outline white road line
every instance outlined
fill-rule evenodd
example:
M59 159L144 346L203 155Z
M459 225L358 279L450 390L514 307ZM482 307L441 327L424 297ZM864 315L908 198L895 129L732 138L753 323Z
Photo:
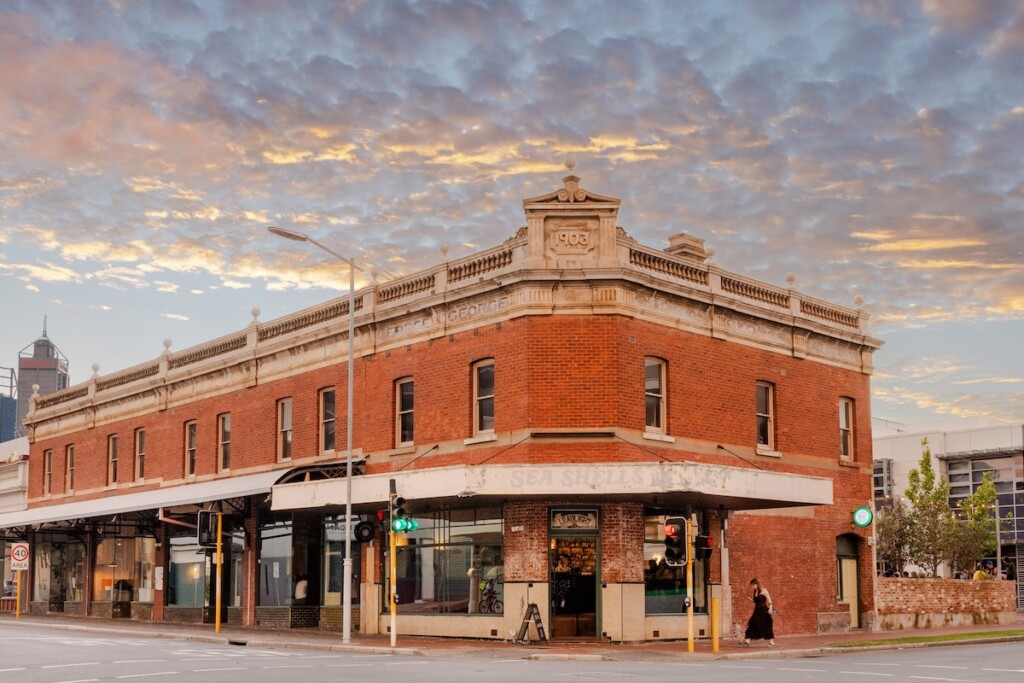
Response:
M266 670L287 669L296 669L300 668L305 669L310 669L315 668L311 665L278 665L276 666L262 666L261 668Z
M925 668L944 669L963 670L967 670L969 667L958 666L936 665L922 665L914 665L918 668Z
M1005 672L1024 673L1024 669L1012 669L990 668L983 668L982 671L999 672Z
M893 677L895 674L874 672L850 671L839 671L838 673L844 674L857 675L870 676L889 677Z
M19 667L17 668L12 668L0 669L0 672L9 672L20 671L24 671L27 669L24 667Z
M40 666L40 669L45 669L64 668L80 666L94 666L100 664L97 662L85 662L81 663L74 663L62 664L46 665Z

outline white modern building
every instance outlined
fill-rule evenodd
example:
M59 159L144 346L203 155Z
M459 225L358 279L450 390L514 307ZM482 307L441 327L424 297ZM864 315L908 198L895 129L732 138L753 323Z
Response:
M950 503L955 504L957 500L971 494L982 482L986 473L991 473L997 490L1000 522L1000 553L1004 572L1012 562L1016 570L1024 563L1024 424L978 417L909 425L890 426L875 430L873 435L874 491L876 507L881 507L889 497L902 497L908 485L909 472L918 466L923 451L922 440L927 438L934 469L950 483ZM1018 607L1024 609L1024 581L1015 570L1018 583Z

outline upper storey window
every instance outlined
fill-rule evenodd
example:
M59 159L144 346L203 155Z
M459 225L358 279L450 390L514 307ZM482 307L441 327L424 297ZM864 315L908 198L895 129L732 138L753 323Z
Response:
M774 420L774 386L767 382L756 382L756 411L757 433L757 451L773 451L775 447L774 434L775 429Z
M111 486L117 484L118 480L119 435L109 435L108 440L107 482Z
M229 470L231 466L231 413L226 413L218 416L218 465L220 471Z
M75 445L67 445L65 451L66 455L65 464L65 488L66 492L73 492L75 485Z
M143 480L145 476L146 433L144 428L135 429L134 435L135 457L135 476L136 480Z
M196 475L197 441L198 428L196 421L190 421L185 424L184 439L184 473L187 477Z
M645 411L645 431L649 432L662 433L666 432L665 417L666 396L665 391L666 365L664 361L656 358L649 357L644 359Z
M474 420L474 436L490 434L494 434L495 424L495 408L494 403L495 393L494 370L494 359L487 359L473 365Z
M320 414L320 453L335 451L336 429L336 395L335 390L332 386L331 388L322 389L319 396Z
M292 398L278 400L277 407L277 428L278 432L277 447L278 460L290 460L292 457Z
M47 448L44 452L43 483L43 494L48 495L52 493L53 456L53 451Z
M854 457L853 425L854 415L854 403L853 399L842 397L839 401L839 434L840 456L842 460L852 460Z
M414 444L414 382L412 378L404 378L396 381L396 446L407 446Z

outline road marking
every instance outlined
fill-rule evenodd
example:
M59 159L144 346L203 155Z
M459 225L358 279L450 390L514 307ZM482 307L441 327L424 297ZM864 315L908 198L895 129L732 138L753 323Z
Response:
M45 665L39 667L42 669L65 668L69 667L84 666L94 666L100 664L97 662L85 662L81 663L73 663L65 664Z
M989 668L983 668L982 671L999 672L1005 672L1024 673L1024 669L1011 669Z
M967 667L958 666L936 665L920 665L914 665L919 668L949 669L958 670L967 670Z
M777 670L782 671L807 672L827 672L828 670L819 669L803 668L783 668L781 667Z
M0 669L0 672L9 672L20 671L24 671L27 669L24 667L20 667L18 668L14 668Z
M893 677L895 674L887 673L872 672L852 671L838 671L843 674L858 675L871 676L888 677Z

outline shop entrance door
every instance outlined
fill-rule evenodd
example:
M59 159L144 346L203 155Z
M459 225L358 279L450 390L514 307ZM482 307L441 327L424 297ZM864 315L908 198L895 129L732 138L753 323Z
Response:
M556 639L591 639L597 637L597 597L599 566L598 559L597 536L558 536L551 539L551 563L549 584L551 588L551 638Z

